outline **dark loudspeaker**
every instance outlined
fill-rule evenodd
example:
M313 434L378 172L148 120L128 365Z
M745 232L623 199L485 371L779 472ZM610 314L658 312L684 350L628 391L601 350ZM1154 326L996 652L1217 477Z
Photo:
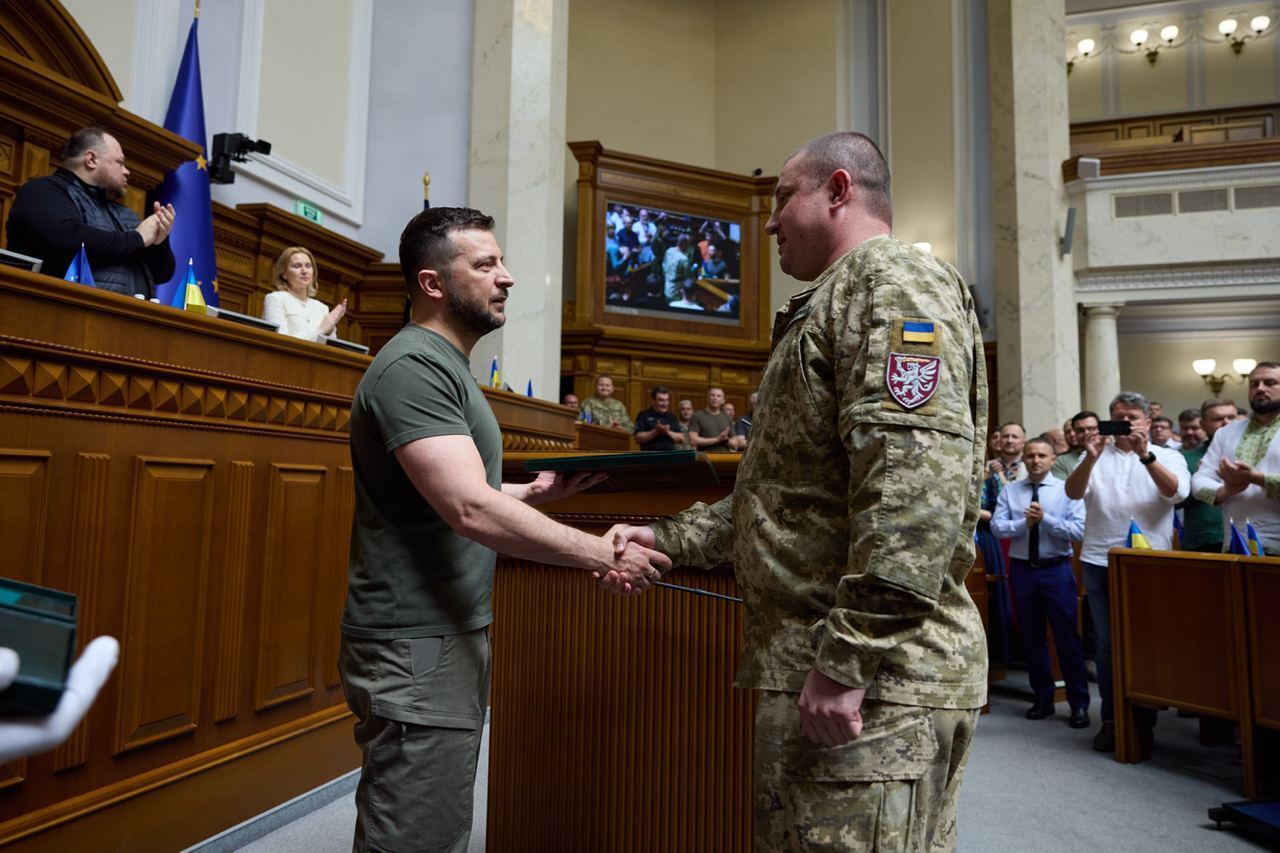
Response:
M1071 206L1068 210L1064 233L1060 241L1060 256L1063 257L1071 253L1074 233L1074 225L1076 214L1076 208Z

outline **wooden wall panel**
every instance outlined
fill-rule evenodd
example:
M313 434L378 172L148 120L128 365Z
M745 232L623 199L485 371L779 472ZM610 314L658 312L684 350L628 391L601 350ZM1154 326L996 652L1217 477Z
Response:
M335 688L341 685L337 665L341 635L340 631L341 617L345 604L348 557L352 522L355 504L355 484L353 467L339 466L336 473L335 484L336 497L332 502L333 514L328 526L330 543L328 555L333 567L327 576L331 579L327 603L320 618L320 624L326 639L325 644L317 646L322 650L320 665L325 687Z
M316 615L317 576L321 566L332 565L325 548L328 541L324 496L326 467L277 464L271 466L265 529L267 537L262 577L255 706L258 710L305 697L315 690L312 662Z
M213 460L138 457L135 464L134 493L126 599L125 634L121 647L120 677L122 686L116 752L131 750L194 731L199 721L201 678L213 497Z
M1236 566L1231 562L1167 561L1156 552L1148 558L1128 554L1119 593L1126 605L1120 613L1123 623L1117 632L1124 646L1114 652L1128 662L1125 671L1125 692L1134 699L1160 704L1169 700L1210 714L1240 720L1240 673L1221 662L1236 659L1240 652L1236 644L1234 627L1244 619L1232 587Z
M224 569L217 581L218 585L219 613L214 653L216 663L213 720L219 722L232 718L237 712L242 670L245 590L250 556L251 528L253 519L252 480L255 466L252 462L237 460L230 463L229 491L226 533L226 553Z
M1265 561L1242 561L1245 574L1245 600L1248 611L1250 664L1253 690L1253 713L1258 724L1274 730L1280 730L1280 619L1276 618L1280 610L1280 560L1273 559Z
M51 453L44 450L0 449L0 542L6 543L3 576L37 585L41 583L44 552L44 533L48 508L48 481Z
M97 633L98 609L95 604L98 591L98 580L103 554L107 504L107 493L110 456L106 454L80 452L76 458L71 527L70 557L67 567L66 590L78 596L82 608L77 637L77 654ZM89 726L83 721L73 734L54 754L54 769L59 772L83 764L87 759Z

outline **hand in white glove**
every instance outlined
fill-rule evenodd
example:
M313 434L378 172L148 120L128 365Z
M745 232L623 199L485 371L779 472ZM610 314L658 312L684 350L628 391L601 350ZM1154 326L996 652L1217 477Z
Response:
M118 641L109 635L93 639L69 671L65 690L55 710L45 717L20 717L0 718L0 764L52 749L67 739L86 714L117 662L119 651ZM18 670L18 656L10 649L0 649L0 690L12 682Z

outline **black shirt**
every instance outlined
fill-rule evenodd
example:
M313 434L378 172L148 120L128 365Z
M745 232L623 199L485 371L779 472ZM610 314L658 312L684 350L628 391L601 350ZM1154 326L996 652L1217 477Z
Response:
M635 433L652 431L660 423L665 423L673 433L680 434L684 432L677 418L670 412L659 413L650 408L639 413L635 420ZM648 442L640 446L643 451L668 451L682 448L683 444L678 446L672 436L659 434L655 436Z
M31 180L18 190L8 220L8 247L13 251L43 259L43 274L61 278L83 243L93 273L103 288L126 293L152 295L153 285L147 281L148 270L153 283L168 282L173 276L176 264L167 240L147 248L136 228L139 219L131 209L106 199L101 189L85 183L71 171L60 168L52 175ZM93 203L90 212L97 222L90 223L71 196L73 184Z

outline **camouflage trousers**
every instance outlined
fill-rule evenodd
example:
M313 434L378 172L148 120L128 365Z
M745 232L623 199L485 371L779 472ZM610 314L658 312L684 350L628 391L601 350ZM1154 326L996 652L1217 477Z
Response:
M862 706L863 730L858 739L834 749L813 743L802 732L796 702L799 694L762 690L756 715L754 768L756 852L793 851L954 851L959 789L979 711L930 708L869 701Z

